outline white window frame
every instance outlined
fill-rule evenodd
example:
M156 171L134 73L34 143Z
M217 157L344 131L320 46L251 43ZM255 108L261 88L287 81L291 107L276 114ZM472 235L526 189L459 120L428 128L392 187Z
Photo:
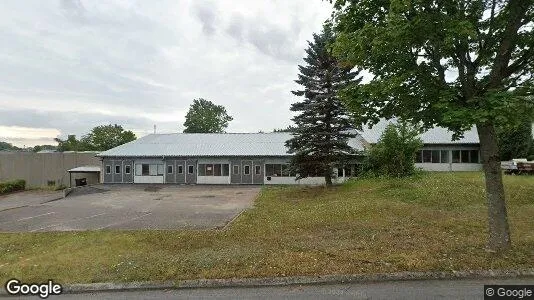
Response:
M167 165L167 174L174 174L174 166L172 165ZM169 169L170 167L170 171L169 173Z
M233 165L232 174L235 175L239 175L240 173L240 166L238 165ZM236 171L237 169L237 173Z
M124 169L125 167L124 174L129 174L127 175L131 174L131 169L131 165L126 165L125 164ZM128 167L130 170L130 171L128 171Z
M113 166L115 167L115 174L121 174L121 167L122 166L118 165ZM119 171L118 173L117 171L117 166Z
M256 175L261 175L261 165L255 165L254 167L255 171L254 170L255 174Z
M105 166L106 170L106 174L112 174L112 169L111 165L107 165ZM109 169L109 173L108 171Z
M244 165L243 170L243 175L251 175L250 165ZM248 166L248 173L246 172L247 168Z

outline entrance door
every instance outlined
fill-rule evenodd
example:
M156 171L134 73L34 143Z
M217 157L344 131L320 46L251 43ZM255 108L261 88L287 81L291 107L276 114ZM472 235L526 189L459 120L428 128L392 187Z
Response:
M179 184L185 184L186 182L186 171L187 173L186 166L186 161L184 160L176 160L176 168L175 166L176 174L176 183Z
M263 184L264 182L264 161L254 160L253 163L253 170L252 168L253 176L253 184Z
M239 160L231 160L230 169L230 174L231 184L240 184L241 182L241 161Z
M197 161L195 160L187 160L186 163L186 170L185 168L186 176L186 183L189 184L196 184L197 180Z
M253 161L251 160L244 160L242 161L241 162L241 166L242 172L241 179L241 183L246 184L252 184L253 182Z

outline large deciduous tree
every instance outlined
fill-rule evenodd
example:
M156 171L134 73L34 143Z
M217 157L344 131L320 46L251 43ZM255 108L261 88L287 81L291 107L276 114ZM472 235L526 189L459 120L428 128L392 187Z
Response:
M81 141L76 138L76 135L68 135L67 139L64 140L59 138L55 138L54 140L58 143L57 150L57 151L61 152L68 151L82 151L91 150L93 149L89 149L88 145L83 144Z
M88 145L88 150L105 151L135 140L136 138L135 134L131 131L124 130L122 126L117 124L111 125L103 125L94 127L91 132L84 136L80 142L84 145Z
M228 123L234 119L228 115L224 106L215 104L202 98L194 100L188 111L184 125L184 133L223 133L228 126Z
M132 141L136 139L135 134L131 131L125 131L121 125L113 124L115 125L103 125L94 127L90 132L78 140L75 135L68 135L68 139L64 140L57 138L54 140L58 143L57 150L61 152L66 151L105 151L110 149Z
M353 153L353 149L348 144L348 139L355 135L349 132L352 127L351 121L344 106L338 96L338 92L352 82L357 74L351 71L351 67L341 66L333 55L332 43L335 39L331 26L326 24L320 34L314 34L313 39L306 50L305 65L299 67L300 73L296 82L304 88L292 93L298 96L304 96L305 100L293 104L290 110L299 113L292 119L297 126L292 131L294 137L286 142L290 153L294 153L291 162L291 168L297 175L297 179L313 176L319 176L324 177L327 186L332 185L332 174L334 164L341 162L349 155Z
M533 110L533 101L534 35L532 31L534 14L534 0L440 0L363 0L357 1L333 0L335 9L334 15L338 37L336 44L336 55L353 66L369 71L373 78L365 84L346 91L345 96L352 111L364 121L376 122L380 118L399 117L429 127L437 125L448 128L458 135L475 125L479 136L482 161L484 167L489 218L489 232L488 249L497 252L510 248L511 244L501 172L496 126L500 124L513 124L521 120L517 117Z

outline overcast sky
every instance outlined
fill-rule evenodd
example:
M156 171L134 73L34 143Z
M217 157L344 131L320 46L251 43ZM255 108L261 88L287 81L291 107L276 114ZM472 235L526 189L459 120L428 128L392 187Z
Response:
M202 97L224 106L234 119L228 128L228 132L247 132L268 131L290 125L289 105L297 100L289 91L296 88L297 65L301 63L307 43L313 32L318 32L332 10L328 1L314 0L168 0L143 1L125 0L90 1L86 0L11 1L3 0L0 15L0 139L19 145L52 144L54 137L70 134L83 135L96 125L117 123L141 136L152 132L155 123L159 132L182 132L185 113L194 98Z

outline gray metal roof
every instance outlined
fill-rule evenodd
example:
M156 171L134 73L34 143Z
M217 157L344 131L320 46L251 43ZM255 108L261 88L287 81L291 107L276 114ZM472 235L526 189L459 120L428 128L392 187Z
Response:
M202 157L225 156L288 156L287 149L284 143L293 136L289 133L234 133L206 134L176 133L174 134L151 134L131 142L101 153L97 156L106 157L126 157L130 156L151 157L173 156ZM350 140L349 143L355 150L363 150L363 145L361 137L357 137Z
M453 133L444 128L440 127L435 127L420 135L420 137L423 141L424 144L479 144L479 140L477 132L474 127L464 133L463 138L458 139L453 141L452 138ZM371 128L365 127L360 133L365 140L369 143L373 144L377 142L380 138L387 125L391 123L396 123L396 120L382 120Z
M151 134L131 142L98 154L101 157L129 157L133 156L144 157L180 156L189 157L240 156L289 156L285 142L292 137L291 133L276 132L274 133L235 133L205 134L197 133ZM425 132L421 137L425 144L467 144L478 143L478 138L476 131L472 130L465 133L464 138L452 142L452 133L443 128L438 127ZM349 145L358 151L362 151L367 143L376 143L387 125L387 121L382 121L370 129L366 128L355 137L349 140Z
M101 170L100 166L83 166L74 168L68 170L68 172L75 173L91 173L100 172Z

